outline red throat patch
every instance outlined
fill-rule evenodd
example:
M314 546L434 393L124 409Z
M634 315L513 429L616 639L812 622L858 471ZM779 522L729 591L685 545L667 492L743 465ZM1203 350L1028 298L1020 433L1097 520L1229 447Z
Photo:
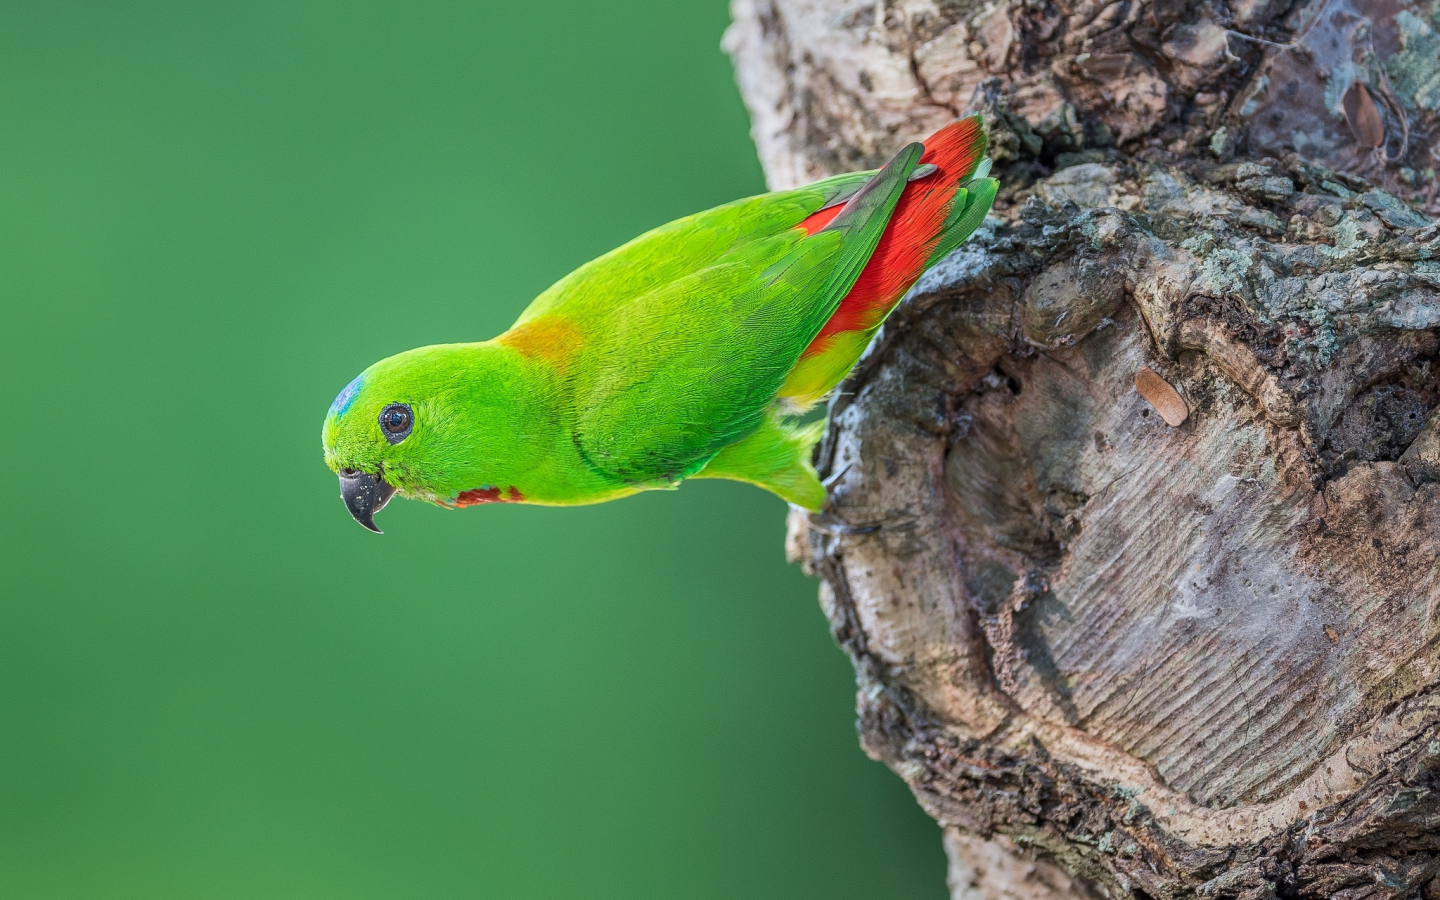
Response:
M458 494L453 504L446 504L456 508L462 508L475 505L490 503L512 503L524 501L524 494L511 484L504 494L498 486L489 486L463 491Z

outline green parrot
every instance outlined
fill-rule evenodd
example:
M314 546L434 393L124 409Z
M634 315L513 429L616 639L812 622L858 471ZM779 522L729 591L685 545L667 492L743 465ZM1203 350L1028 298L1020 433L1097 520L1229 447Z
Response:
M840 175L797 189L744 199L663 225L574 271L537 297L508 331L488 341L425 346L376 362L343 388L327 412L322 434L325 463L339 476L342 499L359 524L379 533L372 517L396 494L454 508L484 503L589 504L677 485L686 478L724 478L755 484L806 510L820 510L827 496L810 460L825 423L800 424L798 416L828 394L850 371L888 314L924 271L956 248L983 221L999 185L988 177L987 136L979 116L970 116L904 148L880 170Z

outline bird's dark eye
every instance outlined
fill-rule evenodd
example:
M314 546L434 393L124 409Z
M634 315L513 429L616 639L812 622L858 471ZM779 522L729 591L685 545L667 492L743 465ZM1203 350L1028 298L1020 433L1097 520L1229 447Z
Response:
M379 423L388 442L392 444L398 444L410 435L413 425L413 415L409 405L397 403L388 406L380 413Z

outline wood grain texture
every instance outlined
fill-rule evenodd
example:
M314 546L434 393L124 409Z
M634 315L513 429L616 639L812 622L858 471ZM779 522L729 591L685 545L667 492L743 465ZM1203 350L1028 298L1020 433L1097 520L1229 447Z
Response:
M945 829L954 897L1391 897L1440 892L1440 735L1440 231L1392 170L1361 175L1246 143L1247 120L1214 96L1242 97L1269 52L1232 43L1256 65L1232 66L1204 10L1131 5L1019 7L889 2L880 28L870 3L739 0L728 41L772 182L782 185L869 160L973 103L995 128L1003 190L995 218L916 286L836 398L817 464L832 481L825 512L791 519L788 552L823 578L820 603L856 668L862 746L895 769ZM1148 55L1146 24L1161 16L1160 43L1184 55L1174 66ZM1280 8L1236 10L1254 33L1279 25ZM1147 77L1163 82L1164 103L1150 106Z

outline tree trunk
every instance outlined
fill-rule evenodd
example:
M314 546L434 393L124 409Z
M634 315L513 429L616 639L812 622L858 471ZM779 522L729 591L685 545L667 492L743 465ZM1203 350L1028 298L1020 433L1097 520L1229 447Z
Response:
M824 514L791 518L790 553L822 576L821 603L857 671L861 744L903 778L945 830L954 897L1440 898L1440 273L1435 167L1440 160L1440 8L1387 0L1211 0L735 0L727 42L773 188L872 165L971 107L987 115L1001 191L991 222L918 284L830 405L830 429L816 461L833 486Z

